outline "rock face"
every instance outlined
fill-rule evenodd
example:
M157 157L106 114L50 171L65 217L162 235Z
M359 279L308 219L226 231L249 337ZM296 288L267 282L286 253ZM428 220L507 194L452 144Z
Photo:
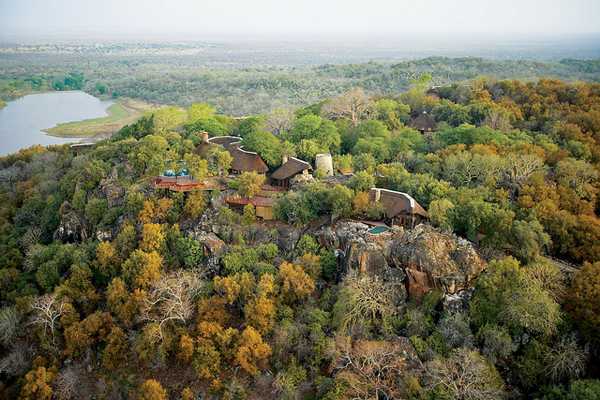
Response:
M106 197L109 207L115 207L120 206L124 203L125 190L118 182L118 173L116 167L112 169L111 173L108 177L101 180L99 186L100 192Z
M190 236L200 242L203 247L204 255L206 258L208 270L217 271L220 259L224 251L226 246L225 242L218 237L214 232L206 232L198 229L190 232Z
M60 211L60 222L58 227L54 233L54 239L66 242L80 242L84 240L88 237L85 227L85 220L84 222L68 202L64 202L61 206Z
M418 297L434 288L439 288L446 294L454 294L470 286L471 281L479 275L485 268L486 264L469 242L454 235L443 233L428 225L421 224L406 233L394 243L391 255L394 264L404 269L407 275L408 280L407 284L410 294Z
M439 288L447 295L456 293L470 286L471 281L479 275L486 265L469 242L450 234L444 233L428 225L421 224L411 230L404 231L402 228L394 227L389 231L378 234L368 233L369 226L358 222L344 221L321 229L314 234L322 245L336 251L341 269L340 273L345 274L352 270L356 270L362 273L378 275L387 281L402 282L411 296L418 298L434 288Z
M369 226L360 222L346 221L333 226L326 226L320 229L315 235L322 246L335 250L340 268L339 275L344 275L352 271L357 271L361 273L379 276L389 285L394 286L398 298L404 301L406 297L406 291L405 284L406 276L402 268L397 268L389 262L391 258L391 244L395 236L402 234L402 228L396 229L377 235L373 235L368 232Z

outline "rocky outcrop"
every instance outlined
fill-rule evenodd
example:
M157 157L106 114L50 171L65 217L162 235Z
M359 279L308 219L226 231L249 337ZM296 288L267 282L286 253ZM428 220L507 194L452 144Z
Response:
M88 236L86 230L85 222L72 207L69 202L64 202L60 208L60 220L59 225L54 234L54 239L64 242L80 242L86 240Z
M350 221L342 221L335 225L322 228L314 234L321 245L336 251L342 276L352 270L362 273L378 275L387 281L402 282L412 297L420 297L434 288L439 288L447 295L452 295L470 286L473 279L479 275L486 265L473 247L471 243L454 235L442 232L428 225L422 224L409 231L395 226L389 231L378 234L371 234L366 224Z
M317 231L315 235L320 244L325 247L335 250L340 268L339 273L342 276L352 271L379 276L389 285L394 286L396 294L403 302L406 297L405 281L407 277L401 268L397 268L389 262L391 253L390 245L395 237L402 234L402 228L397 228L381 234L373 235L368 232L369 226L362 223L350 221L338 222L335 226L326 226Z
M118 184L115 180L109 178L101 180L99 186L100 192L106 197L107 201L109 207L116 207L120 206L124 203L125 189Z
M207 262L207 266L209 270L217 271L220 259L224 251L226 246L225 242L218 237L214 232L207 232L200 230L195 230L190 232L190 236L197 240L202 245L204 254Z
M393 264L404 269L407 275L407 284L410 294L418 297L434 288L439 288L446 294L454 294L470 286L471 282L485 269L486 263L475 250L470 242L454 235L442 232L428 225L422 224L407 232L393 243L391 255Z

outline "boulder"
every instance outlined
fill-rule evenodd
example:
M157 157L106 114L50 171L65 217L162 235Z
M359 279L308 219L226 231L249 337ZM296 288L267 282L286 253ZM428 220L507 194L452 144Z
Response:
M302 234L301 230L291 225L279 225L276 229L277 231L276 238L279 249L286 254L291 254L300 238Z
M422 224L407 232L393 242L391 254L391 262L396 266L403 269L407 276L407 286L411 296L419 297L434 288L439 288L446 294L454 294L470 286L472 281L485 269L486 263L475 250L471 243L452 234L444 233L428 225Z
M315 233L317 239L322 246L335 250L337 256L341 274L345 275L351 271L379 276L386 282L396 286L401 298L406 298L404 283L406 276L403 270L395 267L389 263L391 249L390 245L396 235L401 234L401 230L392 230L381 234L373 235L368 232L369 226L362 223L350 221L344 221L337 223L334 227L328 226L324 227Z
M86 240L88 236L87 234L85 222L72 207L69 202L64 202L61 206L59 213L60 220L59 225L53 235L55 240L72 243L75 242L80 242Z
M124 203L125 191L123 187L119 185L118 178L118 172L115 166L111 171L111 173L108 177L101 180L99 186L100 192L106 197L107 201L109 207L115 207L120 206Z
M395 226L386 232L378 234L369 234L369 225L352 221L342 221L333 226L325 226L315 232L315 236L321 245L337 253L340 271L343 275L353 270L362 273L378 275L388 282L402 283L412 297L419 298L424 294L435 288L442 290L446 296L455 294L471 286L472 281L482 272L486 264L476 251L471 243L452 234L442 232L428 225L422 224L409 231Z
M215 233L198 230L190 231L190 236L197 240L203 247L204 256L206 257L208 270L217 271L219 266L220 259L226 247L225 242L218 237Z
M111 207L115 207L120 206L124 203L125 189L119 185L117 181L111 178L105 178L107 179L102 179L99 185L99 188L102 194L106 197L108 206Z

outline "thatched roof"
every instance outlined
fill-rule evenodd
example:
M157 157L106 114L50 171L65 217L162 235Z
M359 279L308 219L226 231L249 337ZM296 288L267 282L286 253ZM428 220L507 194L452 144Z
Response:
M280 166L270 177L277 180L282 180L290 178L301 172L305 170L312 170L311 166L308 162L292 157L290 157L287 162Z
M421 205L416 202L416 200L406 193L378 188L371 188L369 192L369 197L371 202L379 201L383 207L387 218L392 218L398 215L420 215L427 218L428 215Z
M198 155L206 156L211 147L219 145L225 148L232 155L232 160L231 169L243 172L249 172L253 171L261 173L265 173L268 171L268 167L262 159L257 153L244 150L240 147L242 138L235 136L216 136L200 143L197 147L195 151Z
M426 113L428 112L424 112L415 118L410 121L409 126L420 131L425 132L429 132L437 130L437 124L433 117Z
M221 145L226 147L233 144L240 143L242 139L241 137L235 136L217 136L209 139L208 138L208 142L212 144Z
M238 144L234 144L226 147L233 159L232 158L231 169L242 172L250 172L254 171L260 173L265 173L268 171L268 167L262 159L257 153L244 150L240 148Z

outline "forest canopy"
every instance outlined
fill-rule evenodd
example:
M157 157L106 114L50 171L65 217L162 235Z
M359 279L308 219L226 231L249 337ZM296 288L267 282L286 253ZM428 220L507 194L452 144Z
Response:
M408 84L408 91L392 85L389 93L374 96L353 86L314 104L294 110L285 108L237 119L208 104L162 107L83 152L66 146L33 147L0 159L0 347L0 394L10 398L37 399L115 396L121 398L311 398L502 399L506 398L583 399L599 397L600 327L600 84L543 79L535 82L484 79L433 87L428 76ZM205 131L210 137L232 135L264 159L271 175L289 155L313 162L318 153L333 154L334 176L318 169L273 197L273 221L262 220L253 199L266 189L267 176L255 172L233 173L230 152L205 142ZM368 196L372 187L407 193L427 211L428 220L418 226L389 226L384 236L353 237L363 221L386 221L385 210ZM204 182L226 182L217 189L184 193L153 186L156 176L183 169L187 175ZM361 75L361 66L330 67L319 73ZM432 131L414 129L414 119L425 115L432 119ZM79 84L79 75L60 81L64 85ZM436 271L415 268L422 258ZM242 202L242 207L226 207L229 197ZM388 237L388 253L375 248Z

